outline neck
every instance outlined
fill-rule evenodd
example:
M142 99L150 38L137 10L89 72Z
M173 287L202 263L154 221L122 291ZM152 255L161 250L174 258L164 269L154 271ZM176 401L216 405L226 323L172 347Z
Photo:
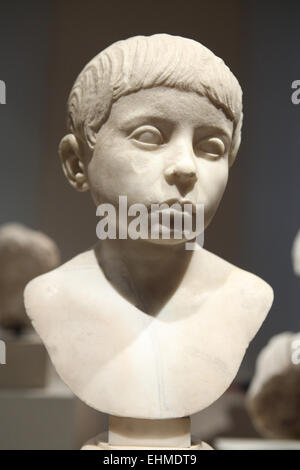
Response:
M158 312L175 291L180 283L192 259L194 251L185 250L185 243L173 245L156 244L143 240L128 240L104 240L98 242L95 248L95 253L99 263L103 270L107 278L116 289L126 298L145 312L154 314Z

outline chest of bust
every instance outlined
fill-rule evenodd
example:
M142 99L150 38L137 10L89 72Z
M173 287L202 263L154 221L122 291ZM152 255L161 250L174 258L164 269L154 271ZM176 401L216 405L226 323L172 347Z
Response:
M247 346L247 338L242 329L240 317L243 313L238 304L232 297L230 290L222 289L209 294L190 297L187 303L187 292L178 292L154 318L138 310L123 298L106 282L101 283L93 271L81 269L75 275L66 272L58 284L63 296L59 295L53 284L48 292L43 315L36 318L35 327L44 340L54 364L62 378L81 399L97 409L114 415L154 419L187 416L207 406L219 397L230 384L236 373ZM84 296L81 288L84 284Z

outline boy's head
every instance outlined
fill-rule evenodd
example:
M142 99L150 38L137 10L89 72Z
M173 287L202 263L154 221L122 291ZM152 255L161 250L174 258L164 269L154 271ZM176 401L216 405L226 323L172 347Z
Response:
M91 149L95 142L95 136L109 115L112 104L122 96L140 90L160 86L172 87L182 90L193 91L208 98L216 107L221 108L228 117L233 121L234 131L229 160L231 166L235 158L240 144L242 120L242 91L237 80L223 61L204 46L194 40L166 34L156 34L152 36L138 36L116 42L101 52L86 65L76 80L70 94L68 102L68 128L81 142L87 142Z
M165 34L157 34L149 37L139 36L114 43L89 62L75 81L68 102L68 125L70 132L60 143L60 153L65 173L70 183L78 190L84 191L89 188L96 203L113 201L117 194L132 194L132 202L160 202L165 199L189 196L193 203L201 202L211 206L209 220L215 211L226 185L228 168L234 161L240 144L242 120L242 92L238 82L227 66L207 48L193 40ZM131 135L125 125L126 118L139 114L149 119L143 123L149 126L140 138L142 127L140 123ZM194 147L193 156L189 158L186 151L181 152L184 146ZM116 194L109 193L112 185ZM185 139L190 132L190 141ZM160 181L160 174L164 175Z

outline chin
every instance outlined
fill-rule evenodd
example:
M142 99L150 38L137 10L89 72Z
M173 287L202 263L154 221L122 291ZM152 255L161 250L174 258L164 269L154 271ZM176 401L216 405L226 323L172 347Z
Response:
M171 238L169 239L165 239L159 238L161 239L148 239L147 241L150 243L158 245L170 246L174 246L182 244L190 240L184 239L186 238L178 239Z

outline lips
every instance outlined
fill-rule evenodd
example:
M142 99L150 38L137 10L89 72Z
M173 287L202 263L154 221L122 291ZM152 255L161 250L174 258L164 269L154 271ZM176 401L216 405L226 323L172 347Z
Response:
M190 215L190 213L187 209L191 207L193 215L194 214L196 214L196 205L189 200L185 199L179 199L173 198L159 203L155 203L155 204L160 206L163 204L168 206L167 208L161 209L154 209L154 212L157 211L161 213L167 212L171 214L172 213L183 213L189 215ZM177 208L170 207L176 204L179 205L181 209L182 210L178 210ZM149 207L149 210L152 211L152 207L154 204L153 202Z

